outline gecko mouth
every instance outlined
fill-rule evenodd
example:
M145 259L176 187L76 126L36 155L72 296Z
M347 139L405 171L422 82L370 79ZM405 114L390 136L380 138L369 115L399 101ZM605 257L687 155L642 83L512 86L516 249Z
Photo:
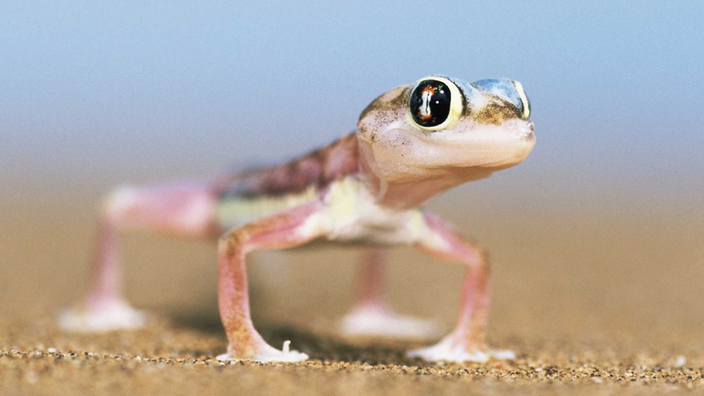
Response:
M519 164L529 155L535 145L534 126L532 121L517 119L510 119L499 125L479 125L469 121L467 125L460 125L456 128L428 133L412 133L402 128L393 128L385 131L385 144L375 144L370 147L377 163L387 164L388 168L398 173L400 167L407 173L413 173L410 169L417 169L416 173L432 172L433 169L467 168L502 169Z
M534 123L528 120L514 119L503 122L497 127L487 126L478 129L472 134L458 138L456 148L465 152L457 155L463 158L457 162L466 167L483 167L487 168L513 166L523 161L532 150L535 144Z

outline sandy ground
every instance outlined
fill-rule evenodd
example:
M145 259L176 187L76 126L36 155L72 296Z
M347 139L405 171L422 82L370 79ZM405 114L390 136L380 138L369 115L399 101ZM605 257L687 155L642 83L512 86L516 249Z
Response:
M293 348L311 355L311 360L302 364L219 363L213 357L225 351L226 341L217 316L213 243L170 240L137 234L124 237L127 295L133 304L150 312L151 323L146 329L95 335L62 333L56 326L57 311L78 301L85 290L94 216L89 200L52 211L4 212L0 242L0 394L157 394L194 393L330 395L361 394L658 394L704 389L704 323L703 224L701 211L665 213L622 210L583 212L546 208L498 214L490 201L477 206L475 214L454 214L461 195L454 195L435 209L455 221L489 248L493 263L494 297L489 337L492 346L515 350L518 359L477 364L435 364L403 357L405 350L434 340L347 339L335 331L336 320L350 308L356 252L335 249L254 256L250 265L255 321L266 339L275 346L291 339ZM438 263L407 248L394 252L389 295L392 305L401 312L429 318L448 329L452 326L463 269Z
M164 319L152 314L152 323L146 330L95 335L63 334L50 319L31 315L4 324L0 330L0 394L159 394L212 392L235 394L445 394L490 393L551 394L555 393L600 394L650 394L704 388L704 347L684 334L660 333L664 329L643 329L639 332L611 331L569 337L514 330L494 332L493 342L518 351L518 358L512 361L493 361L483 364L434 364L404 357L403 349L420 344L415 342L357 340L352 342L330 334L263 325L263 334L274 346L290 339L297 348L311 355L311 361L299 364L262 364L250 362L221 363L212 358L224 350L225 341L215 318L187 317ZM329 327L319 321L319 328Z

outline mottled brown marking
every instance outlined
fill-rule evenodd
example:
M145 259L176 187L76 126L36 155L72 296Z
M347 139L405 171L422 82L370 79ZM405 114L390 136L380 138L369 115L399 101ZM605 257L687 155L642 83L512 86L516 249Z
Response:
M375 124L382 124L392 122L397 113L395 110L408 106L410 91L411 86L400 86L379 96L367 106L360 116L359 121L361 121L370 115L370 113L374 113ZM377 137L375 132L376 128L367 128L365 129L360 129L360 133L363 139L373 143L377 141ZM398 93L390 98L386 97L395 90L398 90Z
M471 115L478 123L486 124L499 125L508 120L522 117L521 111L515 106L507 102L495 100L489 103L482 108L472 112Z
M312 186L318 189L322 189L334 181L358 171L359 150L355 133L353 132L330 144L301 157L282 165L271 167L254 169L222 178L217 184L218 196L222 199L234 197L279 196L300 193Z
M406 86L405 89L400 90L399 94L391 99L387 100L382 99L387 93L380 95L365 108L360 115L359 120L365 118L370 112L375 111L382 111L388 109L396 109L400 106L406 106L408 102L409 98L410 90L409 91L410 86Z

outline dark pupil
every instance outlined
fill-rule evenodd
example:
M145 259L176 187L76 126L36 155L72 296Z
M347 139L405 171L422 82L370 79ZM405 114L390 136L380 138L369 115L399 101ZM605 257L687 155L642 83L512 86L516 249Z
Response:
M450 110L451 96L449 88L443 83L435 80L423 80L415 89L411 95L410 102L410 110L414 120L418 124L425 127L432 127L442 124L448 117Z

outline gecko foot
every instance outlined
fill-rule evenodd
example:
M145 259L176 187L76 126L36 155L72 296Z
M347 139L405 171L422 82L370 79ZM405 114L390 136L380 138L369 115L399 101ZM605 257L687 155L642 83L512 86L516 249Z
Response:
M430 321L397 314L387 308L381 307L361 307L353 310L342 318L339 328L342 333L349 336L368 336L391 337L422 338L436 336L440 328Z
M63 330L71 332L104 332L123 329L137 329L145 326L146 318L144 312L136 310L123 300L115 300L100 305L100 307L91 309L83 308L76 308L67 310L61 313L59 320L59 325Z
M490 349L484 346L476 347L467 347L464 342L457 340L459 339L451 334L437 344L427 347L417 349L407 352L407 356L412 357L419 357L427 361L436 361L463 362L467 361L476 362L486 362L491 358L508 360L515 359L515 353L509 350L500 350Z
M290 341L285 341L283 345L283 349L279 350L268 345L269 344L264 344L261 351L252 358L243 359L234 357L228 353L216 356L216 359L220 361L245 360L264 362L296 362L303 361L308 359L308 355L294 350L290 350Z

